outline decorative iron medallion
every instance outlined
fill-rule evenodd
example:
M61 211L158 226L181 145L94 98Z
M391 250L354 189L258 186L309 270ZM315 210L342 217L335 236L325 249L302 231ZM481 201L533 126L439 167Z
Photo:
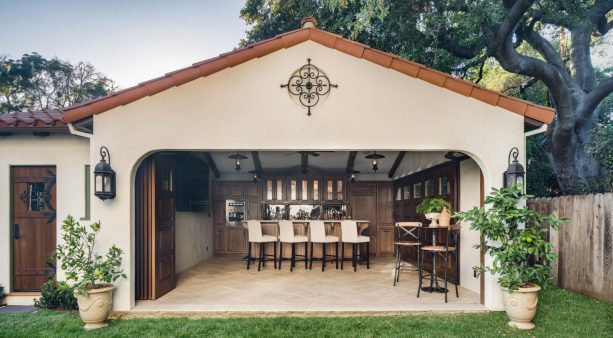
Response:
M317 67L311 64L311 59L307 58L307 63L295 72L292 75L286 84L281 84L281 88L287 88L289 94L296 97L301 104L307 108L307 115L311 117L311 107L314 107L320 100L320 98L327 97L331 90L331 88L338 88L338 84L331 84L329 79L326 74Z

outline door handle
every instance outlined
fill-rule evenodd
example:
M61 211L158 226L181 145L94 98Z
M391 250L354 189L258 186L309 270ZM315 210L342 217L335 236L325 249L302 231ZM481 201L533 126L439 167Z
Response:
M14 239L20 239L20 228L19 224L14 224Z

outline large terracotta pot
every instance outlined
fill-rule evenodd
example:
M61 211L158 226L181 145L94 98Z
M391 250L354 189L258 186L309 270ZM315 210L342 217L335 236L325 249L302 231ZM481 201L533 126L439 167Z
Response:
M526 287L520 287L517 291L509 292L506 288L503 295L505 310L510 320L508 323L509 326L520 329L525 330L533 329L536 326L531 322L536 314L538 299L538 292L541 288L538 285L532 284Z
M100 328L108 326L105 322L108 317L112 307L112 292L114 288L113 284L105 287L94 289L90 289L87 296L79 294L76 295L79 309L80 316L85 323L84 328L88 330Z

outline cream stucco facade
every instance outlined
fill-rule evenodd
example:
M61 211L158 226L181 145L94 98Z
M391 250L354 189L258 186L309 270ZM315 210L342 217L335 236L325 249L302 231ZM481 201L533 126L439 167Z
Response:
M513 147L524 149L524 120L523 116L382 67L363 59L359 59L310 41L290 47L119 107L94 116L95 131L89 139L75 136L53 137L41 139L12 136L0 140L0 231L2 238L8 237L8 171L10 165L37 164L55 164L58 169L58 221L69 213L78 215L83 209L83 165L100 161L98 149L104 145L112 152L112 166L117 175L116 198L105 201L91 198L92 219L101 221L103 225L99 238L99 249L104 250L114 244L125 250L124 267L128 278L118 281L114 297L114 310L130 310L135 304L134 178L140 162L154 152L162 150L319 150L460 151L473 158L461 163L461 209L465 210L479 203L479 168L483 173L485 192L502 184L502 174L507 166L507 152ZM332 83L339 85L326 100L314 108L312 117L306 116L306 108L296 104L279 85L286 82L291 73L305 63L307 58L327 73ZM479 280L473 278L471 267L479 262L479 253L470 247L478 242L479 234L463 229L461 280L467 289L479 292ZM494 279L488 275L485 279L485 306L494 310L502 310L502 294ZM201 258L207 257L206 243L199 243L197 252L187 251L180 253L185 260L179 268L186 268ZM0 257L0 284L9 285L9 250L2 242L3 253ZM185 227L177 232L177 237L189 238L194 231L206 231L192 226L200 216L184 214Z

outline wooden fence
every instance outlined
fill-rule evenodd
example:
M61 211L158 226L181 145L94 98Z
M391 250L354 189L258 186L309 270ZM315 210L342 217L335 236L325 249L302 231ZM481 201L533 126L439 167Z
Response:
M613 301L613 196L610 192L606 194L599 194L568 196L552 198L538 198L528 201L528 207L542 214L552 213L556 216L570 218L570 222L562 224L557 232L549 228L549 238L553 245L558 256L553 275L554 283L565 289L608 301Z

